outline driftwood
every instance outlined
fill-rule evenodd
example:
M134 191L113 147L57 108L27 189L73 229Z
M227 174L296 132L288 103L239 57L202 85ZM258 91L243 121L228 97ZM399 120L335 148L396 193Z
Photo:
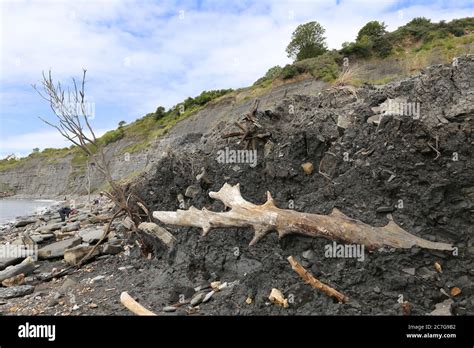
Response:
M122 292L120 296L120 300L123 305L128 309L135 314L142 316L156 316L156 314L147 309L134 300L127 292Z
M209 192L210 197L222 201L226 207L232 208L227 212L213 212L206 209L199 210L193 207L186 211L180 209L175 212L155 211L152 217L164 223L185 226L201 227L203 231L203 236L207 235L212 228L227 227L253 227L255 234L249 245L254 245L270 231L277 231L280 238L286 235L295 233L311 237L323 237L344 242L364 245L369 250L379 249L386 246L396 248L409 248L416 246L423 248L439 250L453 250L452 245L446 243L432 242L413 235L404 230L392 220L386 225L379 227L374 227L357 220L348 217L337 209L333 209L332 214L326 215L312 214L277 208L270 193L267 191L267 201L262 205L256 205L247 201L241 196L239 184L232 186L226 183L218 192Z
M289 256L288 259L291 265L293 270L297 273L309 284L314 288L318 289L325 293L329 296L334 297L340 302L347 302L348 298L343 294L331 287L323 283L318 280L308 271L293 258L293 256Z

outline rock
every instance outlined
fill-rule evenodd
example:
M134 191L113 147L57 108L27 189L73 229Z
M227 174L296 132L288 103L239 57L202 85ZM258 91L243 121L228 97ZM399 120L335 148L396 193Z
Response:
M386 206L380 206L382 207L378 207L376 210L377 213L387 213L395 211L395 208L394 207Z
M303 163L301 166L304 172L308 175L312 174L314 169L314 167L312 163L310 162L305 162L307 163Z
M373 288L373 291L378 294L379 293L381 292L381 289L377 286Z
M64 256L64 260L69 264L73 266L78 265L78 264L94 247L86 244L82 244L66 250L65 249ZM92 256L96 256L99 255L100 251L98 248L93 252Z
M14 286L6 288L0 288L0 298L3 299L7 299L11 298L20 297L33 293L34 289L34 286L30 285L21 285L19 286Z
M25 257L1 257L0 260L0 270L2 270L11 265L13 265L17 264L22 261Z
M34 219L30 218L32 219L23 219L16 222L14 226L17 227L23 227L36 222L36 219Z
M423 280L434 280L436 276L436 272L433 270L426 267L423 267L419 269L417 273Z
M381 116L380 114L376 114L376 115L371 116L368 118L367 118L366 122L368 123L375 124L379 124L380 122Z
M454 287L452 288L451 288L450 292L453 297L455 297L461 294L462 291L461 290L459 287Z
M451 316L452 314L451 310L452 304L455 302L451 299L448 299L444 301L435 305L435 310L431 311L433 312L428 313L428 315Z
M90 280L91 285L92 284L96 282L104 279L105 277L105 275L99 275L95 277Z
M307 250L302 253L302 257L306 259L311 260L315 258L315 254L314 254L313 250Z
M134 226L134 222L127 216L122 222L122 225L128 230L132 230L133 226Z
M95 243L100 240L104 233L103 229L101 228L91 227L93 228L90 228L79 231L78 236L81 237L83 242L91 244L91 243Z
M66 225L61 228L61 232L70 232L78 230L81 226L80 227L80 222L77 221Z
M169 248L173 248L175 241L176 243L176 238L169 232L165 229L161 227L154 223L143 222L137 227L141 230L148 233L152 234L157 237Z
M98 308L98 305L94 303L91 303L87 306L92 309Z
M78 245L81 243L82 239L80 236L71 238L56 242L48 245L38 250L38 257L41 259L48 259L52 258L63 257L66 250Z
M40 233L44 233L48 234L53 231L61 229L65 224L65 222L56 222L58 223L47 224L49 225L42 226L36 229L35 232Z
M228 283L226 282L225 282L221 284L217 287L218 292L219 291L220 291L227 288L228 287Z
M34 234L30 235L31 239L36 243L41 243L46 240L55 237L55 235L53 234L49 234L49 233L47 234Z
M274 143L270 140L266 142L264 146L264 158L266 158L270 155L273 150L274 147Z
M103 254L110 255L114 255L120 253L122 250L123 252L123 247L120 245L107 243L101 246L101 253Z
M76 281L70 278L67 278L63 283L60 288L61 291L63 292L76 285L77 283Z
M6 279L1 282L3 286L8 287L10 287L16 285L23 285L25 282L25 275L22 273L19 274L11 278Z
M193 199L199 195L201 191L201 189L199 186L195 185L192 185L188 186L185 192L185 196Z
M135 267L133 266L129 265L131 266L126 266L118 267L118 270L122 271L127 270L133 269Z
M191 299L190 304L193 307L199 305L204 299L206 295L206 293L202 292L196 295Z
M17 265L8 268L0 272L0 282L3 282L3 280L11 278L20 274L24 274L24 276L25 276L32 273L35 269L35 265L31 257L27 258L21 263Z
M176 307L172 306L167 306L163 308L163 312L174 312L178 309Z
M207 174L206 170L204 167L201 169L201 173L196 176L196 178L197 182L201 184L203 186L208 186L212 185L212 181Z
M215 292L216 291L211 291L209 292L205 295L205 296L202 301L204 303L208 302L214 294Z
M345 129L349 127L351 123L351 117L348 115L340 115L338 116L337 125L339 127Z
M271 292L268 298L272 303L276 304L285 308L287 308L289 307L288 300L287 298L286 300L280 290L276 289L277 288L272 288Z
M414 276L416 272L415 268L405 268L401 270L403 271L403 272L408 274Z

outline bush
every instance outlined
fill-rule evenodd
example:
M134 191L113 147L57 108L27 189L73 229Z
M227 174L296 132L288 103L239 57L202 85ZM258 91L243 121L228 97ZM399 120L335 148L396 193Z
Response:
M343 47L341 51L344 55L351 56L355 56L361 58L366 58L371 56L373 43L368 36L363 36L359 41L351 43L347 43L343 44Z
M300 69L294 65L287 64L282 70L280 75L282 79L289 79L294 77L303 72L305 71Z
M103 136L98 139L98 144L104 146L117 141L123 138L125 134L123 128L117 128L119 129L109 131L104 134Z
M339 72L339 65L342 61L342 56L338 52L334 50L317 57L304 60L293 63L299 73L310 73L313 77L321 79L327 82L334 80L338 76Z
M258 85L266 81L272 81L279 76L280 76L283 69L279 66L278 65L269 69L264 76L258 79L253 85Z

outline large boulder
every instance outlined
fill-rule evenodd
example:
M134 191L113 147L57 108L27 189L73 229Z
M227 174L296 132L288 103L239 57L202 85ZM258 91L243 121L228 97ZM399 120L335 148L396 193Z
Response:
M54 258L63 257L66 250L78 245L82 242L82 237L75 237L56 242L48 245L38 250L38 257L41 259L47 259Z

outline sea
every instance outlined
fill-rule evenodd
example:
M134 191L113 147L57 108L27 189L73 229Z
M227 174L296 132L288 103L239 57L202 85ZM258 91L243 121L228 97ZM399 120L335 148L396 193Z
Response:
M4 224L14 220L18 217L26 216L36 214L40 214L58 201L53 200L37 199L38 200L24 199L2 198L0 201L0 224Z

